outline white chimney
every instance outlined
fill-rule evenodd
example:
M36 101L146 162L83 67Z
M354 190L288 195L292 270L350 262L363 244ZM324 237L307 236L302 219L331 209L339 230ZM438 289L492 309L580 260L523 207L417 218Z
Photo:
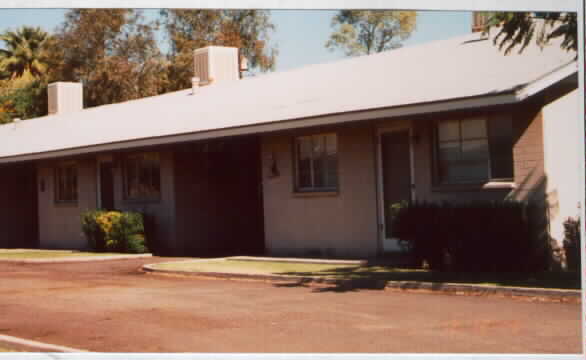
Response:
M217 83L236 80L240 79L238 51L238 48L234 47L214 46L209 46L194 50L194 76L199 78L201 86Z
M472 29L471 29L473 33L483 31L487 23L488 17L489 16L485 13L481 12L473 12L472 15Z
M48 114L60 114L79 111L83 109L83 89L81 83L67 82L56 82L48 85Z

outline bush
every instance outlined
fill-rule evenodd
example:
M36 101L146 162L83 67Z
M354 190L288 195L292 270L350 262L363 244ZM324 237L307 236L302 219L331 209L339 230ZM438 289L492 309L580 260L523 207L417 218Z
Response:
M107 211L99 210L90 210L82 215L82 229L88 240L90 247L97 251L111 251L129 253L143 253L148 251L145 241L143 217L140 213L132 212Z
M567 269L571 271L580 271L581 247L580 220L572 218L567 218L563 225L564 225L565 232L564 230L565 235L563 245L566 257Z
M97 219L105 213L105 211L99 210L89 210L82 214L81 218L82 226L82 230L88 241L89 248L90 248L96 251L104 251L106 248L106 235L103 229L98 222Z
M392 235L407 243L415 260L419 265L426 261L431 269L442 270L494 272L517 271L533 271L544 270L547 266L547 252L549 248L537 228L538 224L534 217L540 211L533 211L534 205L512 201L500 202L474 202L466 204L435 203L429 202L416 202L393 207Z

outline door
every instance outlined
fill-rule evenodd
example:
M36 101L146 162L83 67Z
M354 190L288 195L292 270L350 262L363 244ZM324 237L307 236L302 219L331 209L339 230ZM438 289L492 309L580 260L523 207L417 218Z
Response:
M383 251L397 251L401 250L396 239L392 235L390 208L392 204L411 200L412 183L411 174L411 166L410 135L409 130L397 131L382 133L380 139L381 146L383 201L384 230L383 245Z
M100 196L100 208L107 210L114 210L114 199L113 176L113 162L99 162L100 170L99 168Z

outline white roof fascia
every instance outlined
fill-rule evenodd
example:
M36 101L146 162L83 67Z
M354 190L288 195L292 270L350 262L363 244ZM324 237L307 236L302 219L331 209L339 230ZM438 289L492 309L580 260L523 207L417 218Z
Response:
M553 71L534 81L516 92L516 95L519 101L522 101L528 98L562 80L578 72L578 63L575 61L573 61Z
M317 126L333 125L347 122L364 121L430 113L442 112L516 103L520 101L514 93L479 97L424 104L417 104L398 107L328 115L311 118L295 119L270 123L232 128L228 128L192 133L142 139L77 148L60 150L48 152L18 155L0 158L0 164L25 161L48 159L81 155L101 152L125 150L135 148L203 140L233 136L258 134Z

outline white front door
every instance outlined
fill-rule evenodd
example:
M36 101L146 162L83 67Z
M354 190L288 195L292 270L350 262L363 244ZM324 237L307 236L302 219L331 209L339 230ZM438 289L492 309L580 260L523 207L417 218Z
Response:
M391 225L391 215L390 210L392 205L404 201L410 202L413 198L412 163L411 137L409 128L403 128L390 131L383 131L379 132L379 155L381 194L381 199L379 200L381 204L382 246L383 251L400 251L401 248L398 243L398 239L393 237Z

